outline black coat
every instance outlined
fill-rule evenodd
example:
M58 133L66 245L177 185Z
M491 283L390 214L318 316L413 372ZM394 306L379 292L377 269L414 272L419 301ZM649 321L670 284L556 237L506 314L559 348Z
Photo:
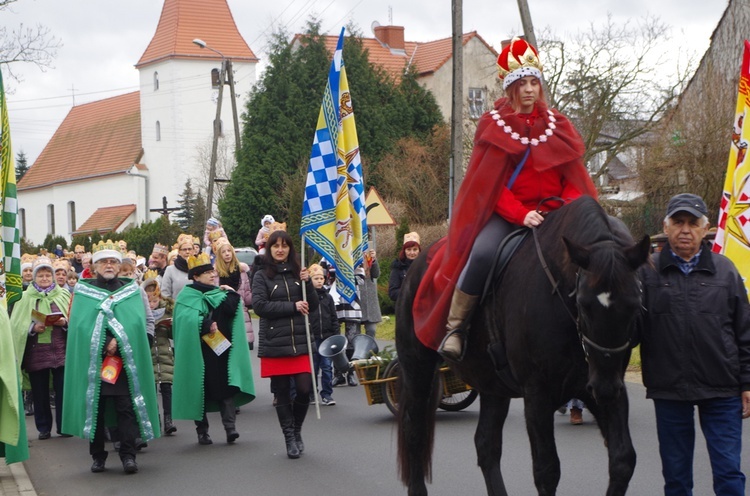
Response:
M413 260L407 258L405 262L397 258L391 264L391 270L389 280L388 293L391 300L395 302L398 299L399 293L407 272L413 261Z
M714 253L704 243L697 266L687 276L682 272L673 258L667 244L660 253L652 254L653 267L645 266L639 270L643 282L645 310L640 338L643 378L648 398L689 401L736 396L743 390L750 390L750 308L746 291L738 271L728 258Z
M302 301L302 284L297 275L292 273L288 263L275 264L275 274L270 278L260 257L256 257L256 264L252 287L252 303L254 311L260 318L258 338L258 357L285 357L303 355L308 353L304 315L297 311L295 302ZM315 312L319 305L319 299L310 280L305 284L310 313Z
M315 290L319 300L319 305L316 311L310 313L310 319L311 331L316 338L323 340L334 335L339 334L339 323L337 317L336 307L333 298L325 287Z

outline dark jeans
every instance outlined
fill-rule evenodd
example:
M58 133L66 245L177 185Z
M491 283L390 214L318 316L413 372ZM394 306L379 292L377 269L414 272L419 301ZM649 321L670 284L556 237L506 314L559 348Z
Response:
M53 421L50 402L50 391L49 384L50 372L52 375L52 381L55 392L55 420L58 434L60 433L62 418L63 388L64 380L64 366L52 369L48 368L33 372L28 373L31 387L32 399L34 407L34 419L37 430L41 433L51 432Z
M489 269L492 265L498 247L504 238L520 227L507 221L498 215L493 213L487 223L482 229L475 240L469 257L459 277L457 287L466 294L473 295L480 295L484 288Z
M165 416L171 417L172 413L172 407L171 409L172 401L172 383L161 382L159 386L162 397L162 401L163 411Z
M319 389L322 397L331 398L332 394L332 364L330 358L322 356L317 352L313 353L314 370L317 378L320 372L320 381L318 384ZM317 349L319 349L322 339L316 338Z
M136 452L135 443L136 438L140 435L139 428L136 419L136 415L133 409L132 400L129 395L119 395L115 396L101 396L99 401L98 414L96 425L96 431L94 437L90 443L90 453L94 459L106 459L107 453L105 446L105 426L104 413L106 401L111 399L114 400L115 408L117 419L117 428L120 445L119 455L121 459L131 458L135 459Z
M745 477L740 468L742 423L741 412L741 398L737 396L728 398L718 398L693 402L654 399L663 476L665 481L664 490L665 496L689 496L693 494L693 459L695 438L694 417L694 406L698 407L700 425L706 441L713 474L713 486L715 494L723 496L740 496L745 494Z

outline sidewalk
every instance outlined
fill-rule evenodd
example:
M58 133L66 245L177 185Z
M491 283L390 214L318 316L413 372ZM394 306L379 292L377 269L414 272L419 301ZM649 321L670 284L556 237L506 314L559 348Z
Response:
M11 465L7 465L4 458L0 458L0 496L38 496L33 487L25 469L23 463L15 463Z

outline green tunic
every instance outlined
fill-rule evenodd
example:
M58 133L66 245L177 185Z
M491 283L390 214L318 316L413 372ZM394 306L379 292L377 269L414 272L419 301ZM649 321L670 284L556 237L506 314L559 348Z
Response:
M80 280L76 287L70 314L65 367L62 432L89 440L93 439L96 429L101 383L100 373L107 330L115 337L123 363L122 373L126 374L140 435L143 440L149 440L160 436L158 408L151 356L146 327L146 314L139 286L132 281L112 292Z
M186 286L179 294L175 303L173 326L173 332L175 347L175 356L173 390L173 419L202 420L205 411L219 411L219 405L214 401L209 400L204 402L204 374L205 366L201 349L202 344L200 332L203 321L208 315L210 310L219 306L226 297L226 292L218 287L205 293ZM246 338L242 305L239 305L232 322L231 339L233 345L224 353L229 353L228 362L228 375L229 385L237 387L239 391L234 397L235 406L240 406L253 400L255 396L249 349Z
M28 443L27 439L25 417L23 412L20 382L20 359L24 350L15 346L19 341L13 339L9 319L5 308L0 308L0 457L5 457L7 464L24 461L29 458Z
M45 314L49 314L51 310L51 303L55 303L66 319L68 316L68 310L70 303L70 293L66 290L56 285L55 288L47 293L38 292L32 284L27 289L23 294L21 299L15 304L10 322L16 340L18 349L23 353L28 337L28 333L32 320L32 310L36 309ZM46 332L39 335L39 342L51 343L51 332Z

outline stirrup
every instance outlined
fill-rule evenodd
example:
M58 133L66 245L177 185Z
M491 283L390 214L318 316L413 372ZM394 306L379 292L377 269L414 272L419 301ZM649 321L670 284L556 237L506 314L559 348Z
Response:
M467 339L468 333L460 328L456 328L448 332L443 339L440 344L437 351L444 359L456 363L460 363L464 359L467 349ZM451 356L444 355L443 349L447 339L455 334L459 335L462 342L462 349L460 357L457 359Z

